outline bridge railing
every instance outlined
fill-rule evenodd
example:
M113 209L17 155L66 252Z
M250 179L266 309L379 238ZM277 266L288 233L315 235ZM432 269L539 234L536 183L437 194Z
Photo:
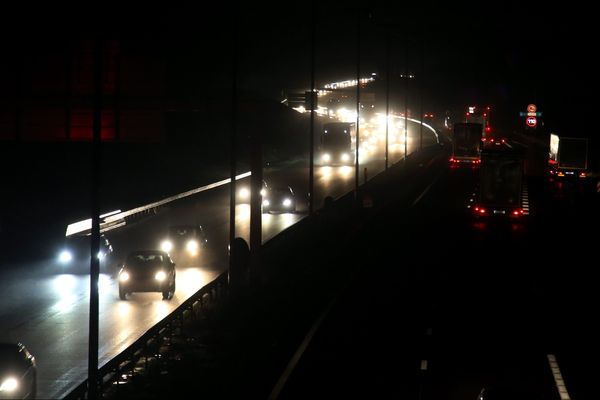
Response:
M118 386L124 372L135 372L142 364L142 369L148 367L148 358L156 355L157 349L165 339L171 336L176 325L181 323L186 318L193 317L206 311L207 307L226 296L228 291L228 272L224 272L211 282L202 288L180 305L170 314L151 328L127 348L99 368L98 374L97 391L100 395L111 387ZM89 381L85 380L66 395L65 400L88 399ZM146 362L139 364L144 357Z

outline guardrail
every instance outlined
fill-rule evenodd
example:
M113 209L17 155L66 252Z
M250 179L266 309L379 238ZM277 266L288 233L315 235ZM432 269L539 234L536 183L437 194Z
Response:
M231 177L223 180L197 188L145 205L126 211L121 212L120 210L111 212L100 216L101 219L100 228L101 233L126 225L127 218L133 217L139 215L155 213L159 207L171 202L208 190L227 184L231 182ZM92 219L84 220L69 224L67 227L65 236L90 234L91 230ZM242 179L251 175L251 170L236 176L236 181Z
M228 272L224 272L185 301L170 314L150 329L126 349L99 368L98 375L99 380L96 384L100 398L107 389L118 390L119 382L125 373L133 375L140 367L139 361L145 359L141 367L144 373L148 373L148 358L157 356L162 341L172 335L175 327L183 324L186 318L194 318L217 300L227 295L228 290ZM85 380L63 398L67 400L88 399L89 380Z

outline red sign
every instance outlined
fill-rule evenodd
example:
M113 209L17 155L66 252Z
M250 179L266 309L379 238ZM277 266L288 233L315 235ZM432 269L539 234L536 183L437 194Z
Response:
M526 118L526 124L530 127L535 127L537 124L537 118L532 116Z
M535 104L529 104L527 107L527 111L530 113L535 113L537 110L537 108Z

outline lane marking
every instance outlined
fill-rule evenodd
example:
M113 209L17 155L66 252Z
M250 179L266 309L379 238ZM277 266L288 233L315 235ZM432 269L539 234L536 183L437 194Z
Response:
M338 297L334 297L310 329L303 341L290 360L281 376L267 399L274 400L278 398L285 385L309 344L325 318L332 308Z
M551 354L547 355L548 360L554 379L555 383L557 387L561 400L571 400L565 384L557 361L555 355Z
M436 182L437 182L441 175L441 172L434 180L434 181L429 184L425 189L416 199L412 204L411 207L414 207L425 195Z

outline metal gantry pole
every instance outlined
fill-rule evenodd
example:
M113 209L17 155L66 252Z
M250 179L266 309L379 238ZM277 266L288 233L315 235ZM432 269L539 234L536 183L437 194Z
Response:
M356 93L356 128L355 151L355 198L358 198L359 184L359 157L360 135L360 40L361 36L360 25L360 9L357 12L357 72L356 81L357 79Z
M385 170L389 169L388 168L389 162L389 106L390 84L390 36L388 28L386 28L386 111L385 116L386 116L385 139Z
M93 45L94 63L93 127L92 156L91 209L91 221L90 268L90 295L88 365L88 399L94 400L98 398L98 358L99 336L99 288L98 288L100 260L98 256L100 249L100 197L101 145L101 121L102 99L102 41L99 34L95 39Z
M404 117L405 115L404 128L404 161L406 164L407 158L407 137L408 127L407 123L408 105L408 82L409 78L408 73L408 40L406 40L405 47L405 61L404 59L405 67L405 72L404 76L405 84L405 110Z
M424 39L425 38L421 37L421 41L420 68L419 85L420 107L420 145L419 149L422 150L423 146L423 116L424 112L423 103L423 99L424 69Z
M316 41L316 0L312 0L311 3L311 79L311 94L310 105L311 105L309 137L309 189L308 193L309 203L309 215L314 214L314 120L315 106L314 102L315 92L315 59L316 51L315 47Z
M231 276L232 272L235 268L234 261L234 243L236 231L236 220L235 216L236 204L236 173L237 167L236 163L237 149L237 105L238 101L237 84L238 67L237 30L238 17L237 2L234 2L233 19L233 40L232 47L233 51L232 60L232 98L231 121L230 144L230 202L229 225L229 280L231 285Z

